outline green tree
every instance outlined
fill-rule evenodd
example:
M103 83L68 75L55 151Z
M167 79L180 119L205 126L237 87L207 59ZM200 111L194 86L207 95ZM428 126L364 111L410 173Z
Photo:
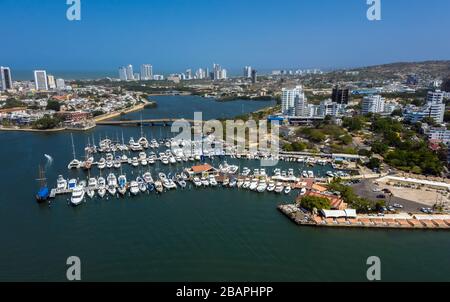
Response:
M313 196L305 196L300 200L300 204L302 207L311 211L315 208L319 210L326 209L330 209L331 205L330 201L326 198L319 197Z
M61 106L60 102L59 102L55 100L49 100L47 103L46 109L49 110L60 111L60 108Z

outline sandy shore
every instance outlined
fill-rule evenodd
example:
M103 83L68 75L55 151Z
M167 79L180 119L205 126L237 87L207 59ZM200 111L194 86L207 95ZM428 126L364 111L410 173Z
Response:
M48 132L48 133L64 131L67 129L65 128L48 129L44 130L40 129L24 128L16 128L0 127L0 131L7 131L26 132Z
M150 102L145 102L126 109L124 110L114 112L98 116L94 118L94 121L97 122L108 120L116 117L122 115L120 114L125 114L137 111L139 111L145 108L146 105L150 104Z

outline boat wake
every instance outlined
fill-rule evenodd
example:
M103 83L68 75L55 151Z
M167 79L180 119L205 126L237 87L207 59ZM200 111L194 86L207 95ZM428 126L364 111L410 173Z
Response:
M48 154L44 154L45 158L47 159L46 168L51 166L53 162L53 158L49 155Z

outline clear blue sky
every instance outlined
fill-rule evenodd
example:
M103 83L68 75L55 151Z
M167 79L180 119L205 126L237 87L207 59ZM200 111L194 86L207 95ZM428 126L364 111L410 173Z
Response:
M66 0L0 0L0 24L2 29L0 46L0 65L9 66L17 70L30 70L34 68L43 68L51 70L70 70L109 71L130 63L136 65L147 63L153 64L157 72L170 72L210 65L215 62L231 70L237 70L248 64L261 69L300 67L305 68L315 67L326 68L358 66L392 62L437 59L450 59L450 0L382 0L382 22L369 22L366 18L367 5L365 0L149 0L82 0L82 21L69 23L66 18Z

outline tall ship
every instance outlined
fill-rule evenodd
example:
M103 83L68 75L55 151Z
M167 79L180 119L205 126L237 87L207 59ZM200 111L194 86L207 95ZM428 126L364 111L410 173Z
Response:
M39 178L36 180L40 182L40 187L36 195L36 200L38 203L42 203L47 202L50 196L50 191L48 187L47 186L46 180L45 173L44 169L40 166L39 167Z

